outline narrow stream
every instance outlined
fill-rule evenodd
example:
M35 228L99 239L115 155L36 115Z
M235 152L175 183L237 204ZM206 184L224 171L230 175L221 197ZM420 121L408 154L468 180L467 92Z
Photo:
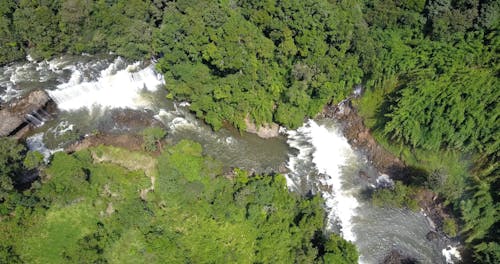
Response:
M429 242L425 236L431 229L423 214L404 210L373 207L363 194L375 185L380 176L365 157L354 151L339 131L336 124L330 120L310 120L297 130L284 131L279 138L264 140L252 134L242 133L229 128L215 132L187 111L187 104L165 100L166 92L162 76L156 73L152 64L137 62L133 63L111 56L94 57L88 56L66 56L49 61L39 62L32 61L15 63L4 67L0 73L0 102L5 102L35 89L45 89L58 105L60 111L56 118L35 129L27 141L30 148L39 150L48 156L83 135L90 134L98 130L113 133L138 132L142 127L132 126L116 121L116 115L132 108L140 119L156 119L164 124L168 133L168 140L175 142L185 138L195 140L203 145L205 153L219 159L228 167L239 167L257 172L268 172L277 171L285 165L289 170L286 176L290 190L305 194L309 192L320 193L325 199L328 216L327 230L339 233L346 239L354 242L360 252L360 263L379 263L393 250L409 255L421 263L454 263L449 255L453 248L447 251L448 242L438 239Z

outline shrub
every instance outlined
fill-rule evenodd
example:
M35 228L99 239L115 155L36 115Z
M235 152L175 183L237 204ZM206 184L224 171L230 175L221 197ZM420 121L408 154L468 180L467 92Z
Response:
M153 152L158 150L158 146L159 147L161 151L161 141L166 135L166 131L159 127L151 127L143 130L142 134L143 136L143 146L144 150L148 151Z

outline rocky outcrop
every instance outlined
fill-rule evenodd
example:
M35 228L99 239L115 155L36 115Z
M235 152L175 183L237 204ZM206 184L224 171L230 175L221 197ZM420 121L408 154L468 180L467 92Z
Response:
M351 145L365 152L369 159L378 170L383 173L388 174L392 177L397 174L400 174L406 170L404 163L399 159L386 150L376 142L375 138L371 134L368 128L364 125L363 118L357 114L357 109L352 106L350 99L346 99L337 105L327 105L321 115L325 118L332 118L336 119L341 123L343 132Z
M277 137L279 134L279 127L276 123L264 124L258 127L257 127L255 123L251 121L248 115L245 119L246 128L246 132L257 134L260 137L265 139L270 138Z
M53 102L46 92L41 90L37 90L29 93L28 95L2 106L0 110L0 136L12 136L17 138L21 137L33 126L38 126L42 124L44 119L48 118L50 115L47 111Z
M398 250L394 249L389 252L389 253L382 262L384 264L414 264L419 263L416 259L410 256L408 256Z

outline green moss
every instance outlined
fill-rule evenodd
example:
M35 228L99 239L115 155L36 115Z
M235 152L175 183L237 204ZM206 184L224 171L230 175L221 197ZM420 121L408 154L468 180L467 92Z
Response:
M455 237L457 235L458 229L457 225L454 219L450 218L445 218L443 224L443 230L447 235L451 237Z

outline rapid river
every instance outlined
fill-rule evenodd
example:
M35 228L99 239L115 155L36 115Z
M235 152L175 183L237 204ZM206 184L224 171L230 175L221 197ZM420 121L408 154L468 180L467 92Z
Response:
M423 213L399 209L386 209L373 206L364 194L378 184L389 181L385 176L379 174L365 157L351 147L333 120L310 120L297 130L282 130L281 137L264 140L252 134L240 133L230 128L224 128L216 133L188 112L187 103L165 100L166 92L163 77L154 71L154 63L131 62L112 56L95 57L82 55L73 57L67 56L43 62L29 60L4 66L0 74L0 102L7 102L34 89L45 89L59 107L59 112L54 120L37 120L38 127L32 131L27 140L29 147L40 151L48 157L55 151L61 150L70 140L98 131L113 133L137 132L138 127L133 128L115 120L116 114L132 108L142 118L156 119L164 124L167 129L169 141L174 142L187 138L202 143L205 153L220 160L228 167L238 167L263 173L277 171L285 167L290 171L286 174L289 190L304 194L319 193L324 197L327 214L327 231L339 233L356 245L360 253L360 263L381 263L390 252L398 252L421 263L454 263L458 257L452 243L442 238L429 241L425 236L433 229Z

